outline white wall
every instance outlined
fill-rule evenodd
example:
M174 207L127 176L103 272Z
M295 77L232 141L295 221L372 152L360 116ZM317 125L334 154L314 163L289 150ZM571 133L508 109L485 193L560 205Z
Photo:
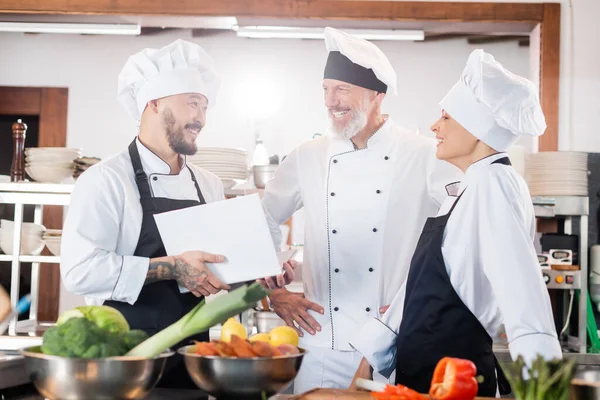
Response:
M117 76L127 57L142 48L162 46L181 36L174 34L144 37L132 37L0 34L0 85L35 86L60 86L69 87L68 146L83 148L86 155L104 157L124 149L135 134L135 125L116 100ZM183 38L198 42L211 54L224 81L217 104L210 114L207 126L198 142L203 145L232 146L254 149L251 125L237 105L245 83L265 79L277 90L280 98L276 112L262 127L266 147L273 153L284 155L299 143L310 138L317 132L324 133L327 126L326 115L322 100L321 82L326 53L323 42L311 40L255 40L238 38L233 35L191 38L184 31ZM410 128L419 128L423 134L430 134L428 127L439 115L438 102L457 79L469 54L476 47L467 45L465 39L425 43L399 42L376 42L390 58L398 73L399 97L386 99L384 107L397 121ZM527 75L529 70L528 50L512 43L484 46L515 73ZM267 107L274 96L265 97L266 90L253 94L249 107L255 104Z

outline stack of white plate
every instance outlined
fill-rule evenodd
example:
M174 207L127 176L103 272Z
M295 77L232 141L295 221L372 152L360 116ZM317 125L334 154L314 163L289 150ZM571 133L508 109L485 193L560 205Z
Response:
M587 153L581 152L572 152L543 152L531 154L527 157L526 170L526 180L532 196L588 196L588 170Z
M46 148L25 148L25 171L34 181L46 183L61 183L73 176L74 166L74 160L81 156L81 149L76 149L56 147L57 148L44 147Z
M20 255L39 255L43 249L45 244L42 238L43 233L46 229L44 226L32 223L22 222L21 247ZM9 220L2 219L0 222L0 249L6 254L12 255L14 236L14 222Z
M61 241L62 235L62 230L54 229L48 229L43 233L42 237L47 247L52 254L56 256L60 256Z
M200 147L195 155L187 157L187 162L207 170L218 176L223 182L224 188L230 188L241 181L245 181L248 176L247 153L245 150L241 149L228 148Z

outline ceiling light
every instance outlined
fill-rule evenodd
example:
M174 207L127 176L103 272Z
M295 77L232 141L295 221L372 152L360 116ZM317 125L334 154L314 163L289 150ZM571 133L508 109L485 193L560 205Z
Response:
M0 22L0 32L40 33L78 34L118 35L140 35L141 31L140 25L114 24L90 24L68 23L36 23L6 22Z
M324 28L290 27L266 26L248 26L240 27L238 26L233 28L237 32L237 36L249 38L278 38L319 39L324 39ZM342 29L347 33L368 40L424 40L424 32L417 30L391 30L369 29Z

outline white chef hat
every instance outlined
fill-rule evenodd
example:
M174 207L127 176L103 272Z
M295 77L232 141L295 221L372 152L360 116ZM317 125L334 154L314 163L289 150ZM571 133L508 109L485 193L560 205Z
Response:
M200 93L208 99L208 106L211 107L215 104L220 84L220 77L215 73L213 59L197 44L179 39L159 49L147 48L129 57L118 77L118 100L135 120L139 120L148 102L163 97L185 93Z
M329 54L324 74L324 79L335 79L380 92L387 93L389 88L396 96L397 75L387 57L377 46L370 42L330 27L326 27L324 33L326 46Z
M507 70L489 54L478 48L470 54L467 64L459 80L442 100L439 105L451 116L473 135L497 151L506 151L516 140L520 136L539 136L543 134L546 128L546 124L535 85L530 81L514 74Z

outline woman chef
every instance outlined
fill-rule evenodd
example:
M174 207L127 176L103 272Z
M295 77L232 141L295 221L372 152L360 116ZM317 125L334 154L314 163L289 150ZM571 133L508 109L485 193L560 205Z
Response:
M203 297L229 288L212 274L206 263L223 261L223 257L193 250L180 255L167 255L154 219L154 214L196 206L224 199L223 186L218 177L196 166L186 163L185 155L195 155L197 137L205 126L207 109L215 103L220 80L214 71L213 60L199 45L182 40L178 40L159 49L145 49L128 58L119 76L119 100L132 117L140 123L139 134L124 151L93 166L80 176L75 185L63 231L61 273L66 290L85 296L87 301L114 307L124 315L132 329L141 329L151 335L175 322L197 305ZM176 355L169 358L159 386L178 388L196 388L186 371L181 357ZM286 266L286 275L267 280L271 287L281 286L294 278L291 266ZM209 340L208 331L181 342L187 344L191 340ZM207 229L200 221L189 221Z
M355 337L350 344L364 356L355 377L371 378L371 367L387 377L396 369L396 382L421 392L428 392L435 366L442 357L449 356L473 360L485 381L479 386L479 396L495 396L497 392L497 376L501 394L508 393L509 386L497 365L492 349L492 338L498 335L501 324L505 326L512 358L522 355L528 363L539 354L548 359L563 357L557 337L547 290L543 281L533 244L535 224L532 202L525 182L513 169L505 152L519 136L540 136L546 127L534 84L504 69L491 55L476 49L470 56L460 79L441 102L442 116L432 127L438 139L437 157L453 164L466 172L456 197L445 202L436 218L430 218L426 223L413 256L407 280L381 321L372 319Z

